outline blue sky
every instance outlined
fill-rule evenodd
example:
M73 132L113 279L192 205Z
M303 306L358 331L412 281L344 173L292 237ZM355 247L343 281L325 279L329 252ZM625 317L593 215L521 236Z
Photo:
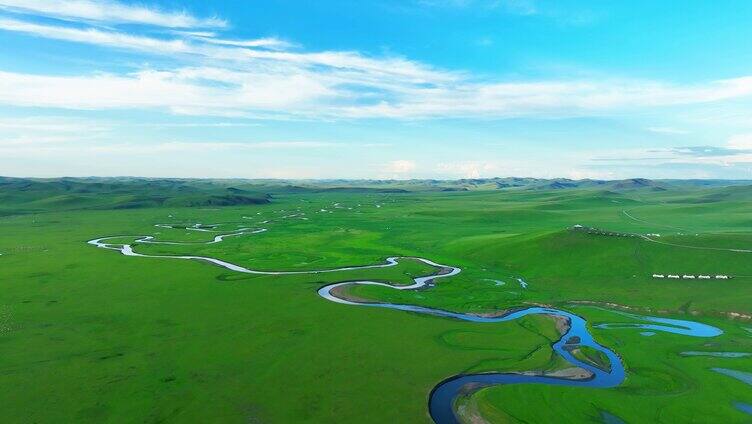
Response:
M0 176L129 175L163 177L323 178L452 178L509 176L589 178L752 178L752 2L727 0L723 2L522 0L228 1L0 0Z

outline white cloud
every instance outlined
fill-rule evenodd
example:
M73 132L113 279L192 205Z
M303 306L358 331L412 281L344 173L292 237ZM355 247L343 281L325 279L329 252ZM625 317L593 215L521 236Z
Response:
M41 133L49 133L53 134L66 133L90 133L107 131L112 127L107 123L68 117L46 116L23 116L25 117L4 118L0 118L0 134L7 133L12 133L30 135Z
M217 128L251 127L258 127L264 125L256 122L161 122L159 123L146 123L126 124L130 126L152 127L157 128L170 128L174 127L179 128L208 128L212 127Z
M628 166L647 166L698 165L728 167L736 165L747 165L752 164L752 134L739 134L730 137L724 146L693 146L666 148L665 147L653 148L621 149L612 149L606 152L594 152L590 154L590 164L600 164Z
M451 176L454 178L458 177L465 178L478 178L495 176L494 173L498 173L500 169L498 164L489 162L467 161L460 161L454 162L437 163L437 170L442 174Z
M195 37L206 43L229 46L259 48L264 48L274 50L286 50L294 46L294 44L288 42L277 38L264 38L248 40L231 40L219 38L215 38L214 34L208 35L194 35Z
M6 157L34 157L38 155L74 155L78 152L87 152L87 154L114 155L139 156L152 156L162 154L198 154L216 152L232 153L236 155L255 150L292 150L329 148L341 146L341 144L325 142L291 141L245 142L215 142L211 141L195 142L176 141L156 143L115 143L105 144L94 136L79 137L46 135L48 136L22 136L11 138L0 138L0 153Z
M397 118L406 117L507 117L530 116L560 117L594 115L617 111L714 102L752 96L752 76L716 81L690 86L677 86L651 81L609 79L585 81L576 80L511 83L477 83L463 82L439 85L429 88L406 88L400 101L383 101L373 105L346 108L342 112L354 117L366 117L373 116Z
M687 134L690 132L685 130L669 127L650 127L646 129L651 132L662 134L677 135L682 135Z
M0 152L8 153L11 151L26 150L46 149L50 148L58 150L61 149L71 149L63 145L81 141L82 139L91 138L91 136L85 136L83 137L67 135L19 135L21 136L5 137L0 136Z
M14 19L0 19L0 29L7 31L19 32L35 36L88 44L145 51L167 53L190 53L194 51L189 44L180 39L168 40L149 37L135 36L123 33L92 28L83 29L52 25L37 24Z
M216 38L190 36L186 39L168 39L134 35L121 32L89 28L83 29L64 26L39 24L12 19L0 19L0 30L19 32L34 36L143 52L185 60L198 58L216 65L248 68L273 73L305 69L314 70L323 77L332 74L330 78L351 84L360 84L387 88L396 84L409 84L444 83L456 80L460 77L459 73L435 70L426 65L397 57L371 58L351 51L327 51L308 53L296 53L285 51L270 51L271 46L277 49L290 45L280 40L269 38L241 42ZM264 48L250 48L252 43ZM246 46L236 46L239 42Z
M0 8L13 12L46 16L60 19L97 22L115 24L121 23L150 25L173 28L212 27L224 27L228 24L223 20L218 18L198 18L184 11L178 12L169 12L143 6L123 3L109 0L0 0Z
M752 95L752 79L742 78L737 81L712 82L703 87L664 89L659 93L636 82L620 84L568 82L482 85L441 83L441 88L419 87L409 78L404 79L400 76L379 76L377 72L332 69L324 70L282 63L249 64L245 70L233 70L229 68L180 68L169 71L148 70L126 75L50 76L0 72L0 103L8 105L76 109L159 108L182 114L228 116L253 116L262 112L273 115L315 118L393 118L397 119L451 117L500 118L527 116L550 117L589 116L645 108L709 102L746 97ZM737 88L723 92L723 86Z
M341 143L311 141L271 141L267 142L251 142L241 145L246 148L279 149L317 148L324 148L341 146Z
M752 98L752 76L681 85L656 81L612 78L569 79L507 82L481 79L467 73L433 68L427 64L398 57L373 57L350 51L299 52L286 50L292 45L276 38L262 38L254 40L229 40L207 31L171 31L171 38L136 35L110 29L34 23L16 19L0 18L0 29L34 36L139 52L171 59L162 69L145 69L139 72L57 76L0 72L0 105L73 109L160 109L179 114L238 117L329 119L389 118L393 119L538 117L549 118L595 116L655 108L713 103ZM41 13L63 13L63 2L9 1L0 0L0 5ZM94 11L85 8L64 12L72 16L99 16L98 8L85 1L72 1L73 5L90 5ZM649 131L678 134L681 130L655 126ZM112 8L126 7L119 3L111 3Z
M274 109L302 108L308 100L329 95L327 88L307 75L269 75L220 73L214 74L212 69L184 69L176 72L145 71L125 76L107 74L84 77L69 77L41 76L0 72L0 103L22 106L49 107L72 109L155 108L166 108L178 113L221 115L225 112Z
M727 146L732 149L740 149L747 150L752 149L752 134L738 134L730 137L727 143Z
M613 171L607 170L578 169L576 168L569 171L564 177L567 178L577 180L585 179L606 180L611 180L620 178Z
M417 166L415 162L410 160L395 160L388 163L384 166L384 171L393 174L405 174L413 172Z
M197 153L213 151L233 151L237 153L248 150L301 149L314 149L334 147L338 146L338 143L320 142L296 141L241 142L189 142L176 141L152 144L137 144L129 143L94 146L90 146L91 151L100 153L137 154L152 155L156 153Z

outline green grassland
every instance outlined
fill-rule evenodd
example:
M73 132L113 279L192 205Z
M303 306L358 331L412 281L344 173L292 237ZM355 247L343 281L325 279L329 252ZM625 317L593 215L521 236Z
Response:
M591 325L634 321L619 311L704 322L724 330L723 336L696 338L659 332L649 337L637 329L590 329L598 341L621 355L628 373L625 383L613 390L516 384L483 389L458 403L469 419L497 422L603 422L606 413L628 422L749 422L752 417L734 408L734 402L752 403L752 386L711 370L716 367L752 372L752 357L681 356L685 351L752 352L752 265L752 254L724 249L752 249L752 188L739 184L672 182L582 182L500 179L458 182L370 182L360 189L352 182L305 183L169 181L6 181L0 188L0 380L0 422L232 422L273 423L428 422L427 395L439 381L459 373L549 371L568 367L550 348L559 336L552 319L540 315L505 323L477 324L398 311L333 304L318 297L315 290L327 283L354 280L389 281L399 285L434 271L420 262L405 260L395 267L323 274L274 276L240 274L202 262L128 257L86 244L92 238L120 235L122 244L148 234L162 241L195 242L191 245L133 244L142 254L209 256L259 270L309 270L380 263L390 256L418 256L464 269L458 276L442 280L431 290L399 291L373 286L352 286L347 293L359 298L428 306L463 312L492 313L530 305L551 305L584 316ZM185 229L196 224L220 224L214 229L229 233L244 228L267 228L267 232L229 237L221 243L207 244L216 234ZM731 274L731 280L657 280L651 274ZM577 224L623 234L661 234L650 238L600 235L572 229Z

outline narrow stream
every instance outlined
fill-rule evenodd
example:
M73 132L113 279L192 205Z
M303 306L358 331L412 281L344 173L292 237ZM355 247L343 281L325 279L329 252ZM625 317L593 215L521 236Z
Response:
M389 267L397 265L401 259L413 259L439 269L435 274L415 278L413 284L401 286L372 281L352 281L335 283L321 287L317 294L327 300L344 305L385 308L484 324L512 321L529 315L548 315L564 318L568 323L566 332L552 346L553 350L573 366L586 371L591 376L583 378L525 373L486 373L453 376L439 383L430 393L428 405L430 415L437 424L459 423L453 406L458 396L467 394L485 387L502 384L542 384L581 387L604 388L615 387L621 384L625 377L624 364L615 352L597 343L589 332L587 322L584 318L566 311L544 307L528 307L496 316L485 316L455 312L415 305L377 302L364 302L338 297L333 290L346 285L366 285L381 286L399 290L413 290L430 287L436 279L454 276L461 272L460 268L439 264L428 259L415 257L390 257L382 264L307 271L272 271L254 270L214 258L198 256L146 255L135 252L130 244L107 243L112 239L132 237L140 243L179 244L198 244L194 243L154 241L153 236L115 236L91 240L87 243L100 248L118 251L125 256L153 258L193 260L208 262L235 272L265 275L292 275L330 273L352 270ZM633 314L623 314L632 319L645 321L649 323L601 324L597 328L639 328L698 337L712 337L722 334L721 330L707 325L689 321L652 317L646 317ZM607 357L610 365L607 371L573 357L572 350L584 346L597 350ZM217 236L206 244L219 243L226 237L259 233L266 229L253 230L244 228L235 232ZM209 225L202 228L214 228Z

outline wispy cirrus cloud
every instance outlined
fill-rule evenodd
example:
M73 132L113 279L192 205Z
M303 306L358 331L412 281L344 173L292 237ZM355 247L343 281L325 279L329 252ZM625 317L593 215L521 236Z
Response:
M706 158L713 158L737 156L752 153L749 147L745 148L731 147L705 146L687 146L683 147L679 147L667 149L670 152L676 155L685 157Z
M220 70L188 68L175 71L145 71L122 76L109 74L78 77L41 76L0 72L0 103L31 107L49 107L65 109L95 110L100 109L165 109L177 114L220 116L240 116L260 111L282 111L286 114L297 112L301 114L305 113L305 105L312 100L328 95L326 86L310 76L303 74L274 77L264 74L243 73L242 80L234 79L241 74L229 74ZM246 85L245 81L254 81L259 85Z
M0 0L0 9L16 13L37 15L67 20L95 22L106 24L140 24L171 28L222 28L227 26L227 22L216 17L206 18L198 18L184 11L165 11L140 5L128 4L115 1L101 0Z
M90 28L69 27L56 25L39 24L22 20L6 18L0 18L0 30L22 33L32 36L115 48L134 50L155 52L163 54L190 53L194 52L190 45L181 39L165 39L143 36L138 36L120 32Z
M239 41L222 39L210 34L200 36L190 33L182 33L184 38L159 38L142 35L135 35L118 31L43 24L14 19L0 19L0 30L24 33L33 36L142 52L154 55L160 55L183 61L199 59L207 63L226 66L232 61L235 65L245 64L246 68L254 66L276 72L304 67L326 67L319 72L325 74L329 71L338 71L342 75L349 71L349 82L376 84L379 77L398 77L399 81L417 84L451 81L460 77L459 73L433 69L428 65L398 57L374 58L350 51L293 52L280 50L293 44L272 38ZM383 84L388 84L391 80L385 79Z
M199 35L193 34L194 37L205 43L238 47L263 48L273 50L286 50L295 46L295 44L275 37L271 37L247 40L237 40L218 38L217 39L215 34L203 35Z
M690 84L675 84L659 81L609 77L582 79L553 79L514 81L501 81L453 70L439 69L418 61L392 56L375 57L352 51L298 51L288 42L271 37L248 40L229 39L210 31L171 31L168 36L126 32L110 28L42 23L0 17L0 29L32 36L131 51L164 57L169 62L158 69L146 68L138 71L61 76L0 72L0 105L70 109L151 109L191 115L321 119L386 118L390 119L487 118L498 119L520 117L552 118L594 116L646 109L719 102L752 98L752 76ZM0 0L3 7L46 15L59 14L82 20L106 21L109 12L100 10L101 5L81 0L73 1L70 9L62 2ZM130 10L139 7L110 2L113 9L126 8L123 16L149 16L144 21L157 19L147 12ZM167 27L200 26L198 17L183 24L171 24L165 13L141 7L158 15ZM676 134L678 129L656 127L649 131Z
M700 104L749 97L752 93L752 78L710 82L704 85L691 87L662 86L634 81L612 82L559 81L555 82L481 84L465 82L449 83L436 80L430 88L398 75L383 75L378 69L373 72L336 67L325 72L302 65L273 61L234 69L209 67L188 67L162 71L148 70L125 74L101 74L77 76L53 76L0 72L0 104L19 106L71 109L163 109L179 114L218 116L253 116L259 114L317 119L358 118L424 119L453 117L482 118L597 116L615 112L682 105Z
M256 142L233 142L211 141L186 142L182 141L173 141L146 145L129 143L114 144L101 146L93 146L89 148L100 153L120 153L152 155L156 153L195 153L215 151L226 152L240 152L250 150L263 150L316 149L337 147L342 145L336 143L312 141L278 141Z
M17 133L22 132L26 134L31 131L35 133L63 133L102 132L111 129L105 122L93 122L89 120L75 118L56 116L24 116L26 117L0 118L0 134L5 134L13 132Z
M283 141L249 142L199 141L172 141L156 143L98 143L102 140L95 135L84 137L66 135L23 136L4 138L0 136L0 153L11 156L33 156L39 154L74 154L83 150L89 153L108 154L148 155L172 153L189 153L232 152L236 154L261 150L281 150L316 149L342 147L340 143L309 141Z
M746 171L746 167L752 164L752 134L738 134L730 137L724 146L690 146L659 148L625 149L613 150L607 153L596 153L590 159L590 163L599 166L621 166L626 163L633 167L652 167L698 166L702 165L724 167L744 166Z
M647 130L651 132L660 134L677 135L684 135L689 133L689 131L681 129L670 127L648 127Z

